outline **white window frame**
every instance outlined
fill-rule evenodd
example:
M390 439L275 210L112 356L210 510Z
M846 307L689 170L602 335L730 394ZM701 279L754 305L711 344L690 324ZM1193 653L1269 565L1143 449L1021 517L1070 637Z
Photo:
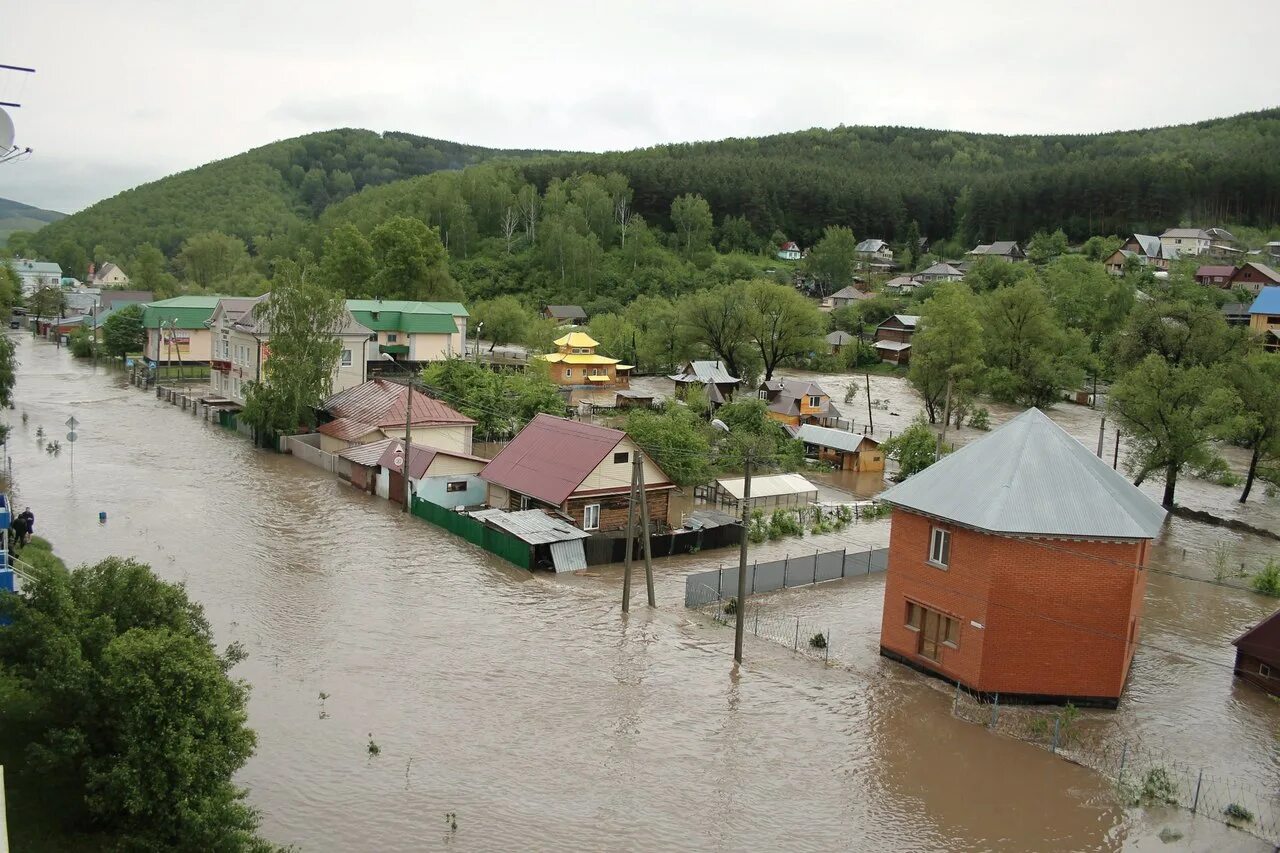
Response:
M571 378L572 376L572 369L570 368L566 368L565 373L565 378Z
M819 408L821 405L821 399L819 396L811 395L808 398L808 404L810 408Z
M932 527L931 532L929 550L927 562L933 566L945 569L949 568L951 541L951 531L938 527Z
M351 366L353 363L353 354L352 350L348 348L344 348L341 352L340 361L341 366Z
M1259 675L1265 678L1271 678L1271 671L1269 665L1260 662L1259 667Z
M529 509L529 497L525 495L519 495L519 509L522 511Z
M584 505L584 511L583 530L598 530L600 526L600 514L601 504L597 503ZM591 521L594 515L594 523Z

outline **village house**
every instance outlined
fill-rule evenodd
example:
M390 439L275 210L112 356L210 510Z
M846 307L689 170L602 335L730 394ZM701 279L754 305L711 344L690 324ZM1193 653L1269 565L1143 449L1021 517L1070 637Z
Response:
M831 307L835 309L846 307L860 301L866 300L872 298L871 294L862 291L853 286L847 286L829 296Z
M1179 257L1204 254L1209 252L1213 239L1209 231L1199 228L1169 228L1159 236L1165 256Z
M92 263L89 266L88 271L87 284L94 287L105 288L126 288L129 283L129 278L118 265L109 261L104 263L99 267Z
M1280 351L1280 287L1263 287L1249 309L1249 327L1252 332L1261 338L1265 349L1269 351Z
M885 282L884 287L885 291L891 293L904 293L912 291L923 284L909 275L900 275L892 278ZM959 275L959 269L955 272Z
M910 362L911 339L917 329L919 321L919 315L894 314L877 326L874 345L882 361L904 366Z
M1256 297L1264 287L1270 287L1280 285L1280 274L1267 265L1256 262L1248 262L1233 271L1228 285L1230 289L1240 288L1251 293Z
M1230 287L1230 281L1237 269L1232 265L1200 265L1195 274L1196 283L1206 286L1212 286L1226 289Z
M705 391L708 401L713 407L721 405L730 399L741 384L741 379L730 374L720 361L703 360L687 362L679 373L668 377L675 383L675 397L683 401L690 387L701 386Z
M1263 621L1247 630L1233 641L1236 651L1234 670L1237 677L1262 689L1273 696L1280 696L1280 611L1277 611Z
M461 507L478 507L486 503L487 485L478 475L489 461L470 454L411 444L407 462L410 485L414 497L450 509ZM406 491L404 480L405 457L403 439L394 439L384 448L377 462L378 472L374 488L375 493L403 506Z
M559 386L583 386L601 389L628 388L632 365L621 364L619 360L596 353L599 343L584 332L571 332L554 341L559 351L535 357L550 364L549 378Z
M840 412L832 403L830 397L819 384L805 380L793 379L776 379L762 382L757 395L767 403L767 416L787 426L797 427L807 423L826 425L840 417Z
M586 324L588 318L584 309L577 305L546 305L543 310L542 315L544 319L551 320L562 326L568 325L575 326Z
M854 251L862 258L869 261L878 261L886 263L891 263L894 257L894 253L886 242L880 239L866 239L857 244Z
M825 336L825 342L829 349L829 354L834 355L838 355L844 347L854 344L857 340L854 336L841 330L835 330Z
M1102 262L1109 273L1118 276L1124 274L1126 262L1130 258L1134 258L1141 264L1162 271L1168 271L1169 262L1177 257L1176 251L1166 251L1159 237L1135 233L1130 235L1119 249Z
M1280 241L1270 241L1263 246L1259 253L1270 259L1271 261L1280 263Z
M254 313L270 295L248 298L222 298L207 322L211 333L210 388L212 393L240 406L245 405L249 384L265 381L264 367L270 356L270 330ZM366 380L367 350L371 345L372 331L358 323L348 310L337 334L340 344L339 354L333 368L332 391L337 392L359 385Z
M978 245L965 256L972 261L984 257L994 257L1009 263L1025 259L1025 254L1016 241L997 241L990 244Z
M1220 310L1227 324L1231 326L1249 326L1250 318L1249 310L1250 306L1248 303L1230 302L1224 304Z
M103 290L100 294L99 299L100 307L104 310L112 310L132 304L146 304L154 301L154 296L151 291L135 290Z
M918 283L925 284L943 281L962 281L964 276L963 271L951 264L944 262L938 262L923 270L912 275L911 279Z
M797 261L803 257L802 251L797 243L793 241L788 241L781 244L775 256L780 260Z
M19 278L22 297L29 297L39 289L49 287L61 287L63 275L60 265L56 263L31 260L27 259L14 259L8 262Z
M335 453L353 445L404 437L408 418L411 443L453 452L470 455L475 422L444 403L416 390L412 393L412 411L406 414L409 386L378 377L334 394L324 401L322 408L329 419L318 427L321 451Z
M804 443L807 456L835 465L838 469L859 472L884 472L884 455L878 440L869 435L807 424L799 427L795 437Z
M488 484L488 503L491 507L508 510L548 509L564 515L583 531L601 532L625 530L634 459L640 448L625 432L539 413L479 474ZM666 527L670 492L676 487L647 453L642 460L649 522L660 530Z
M893 509L880 645L882 655L1002 701L1058 702L1115 707L1123 691L1139 635L1149 544L1164 524L1164 510L1034 407L880 495Z
M378 374L386 369L384 353L408 369L415 369L430 363L464 355L469 313L461 304L454 302L430 302L363 299L348 299L345 306L355 321L372 332L371 344L366 350L368 374Z
M148 303L144 306L143 323L145 332L144 359L150 364L207 364L211 357L211 333L207 324L222 298L217 296L187 295Z

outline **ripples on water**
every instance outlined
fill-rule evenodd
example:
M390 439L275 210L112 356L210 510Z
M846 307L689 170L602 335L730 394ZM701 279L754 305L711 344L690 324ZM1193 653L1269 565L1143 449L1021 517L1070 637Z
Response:
M12 418L16 500L32 504L44 533L72 563L120 553L145 560L204 604L220 643L242 640L252 655L237 671L253 685L249 720L260 736L258 751L241 775L271 839L310 850L583 849L831 850L836 849L1120 849L1159 830L1117 813L1101 780L1090 772L950 717L948 696L878 657L866 626L879 623L876 581L822 601L848 601L854 627L834 641L853 668L826 668L749 639L749 663L739 676L729 668L732 634L682 610L683 571L733 557L704 554L658 565L659 610L618 614L619 572L601 568L573 578L533 576L291 458L256 451L246 442L123 384L112 370L71 363L65 353L22 337L17 409L30 415L26 428ZM73 479L67 453L50 458L34 446L37 425L53 438L72 410L82 422ZM883 523L852 528L848 540L869 545L883 534ZM445 811L459 815L456 835L445 826ZM377 759L365 754L370 736L382 747Z

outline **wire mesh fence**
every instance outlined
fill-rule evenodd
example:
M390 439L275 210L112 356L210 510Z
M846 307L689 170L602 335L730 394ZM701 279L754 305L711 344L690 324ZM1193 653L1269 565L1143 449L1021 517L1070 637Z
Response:
M764 607L749 601L744 616L744 630L756 636L777 643L812 658L829 661L831 637L830 628L800 616L767 611ZM724 625L734 627L737 617L737 598L722 599L715 588L697 585L686 591L686 606L704 613Z
M1071 705L1050 710L1042 706L1001 705L999 695L977 694L957 684L952 713L959 718L985 726L992 731L1043 747L1066 759L1099 772L1115 783L1118 794L1125 805L1165 805L1185 808L1195 814L1230 825L1274 844L1280 844L1280 795L1231 778L1226 774L1197 766L1169 752L1134 739L1114 739L1084 725L1079 711Z

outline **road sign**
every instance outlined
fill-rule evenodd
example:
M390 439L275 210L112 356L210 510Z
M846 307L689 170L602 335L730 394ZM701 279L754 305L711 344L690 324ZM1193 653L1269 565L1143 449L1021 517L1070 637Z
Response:
M66 434L66 438L68 442L73 443L77 440L78 434L74 431L70 431Z
M65 424L69 429L74 430L78 427L79 423L77 419L73 416L69 417L65 423Z
M403 457L399 455L396 455L393 461L394 467L402 467L403 463Z

